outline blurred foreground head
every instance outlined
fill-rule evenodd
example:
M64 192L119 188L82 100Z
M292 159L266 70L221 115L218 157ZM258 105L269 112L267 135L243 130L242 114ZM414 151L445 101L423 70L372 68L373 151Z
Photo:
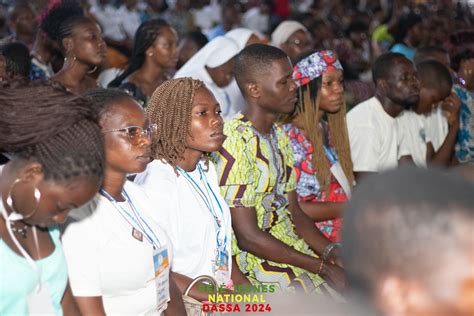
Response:
M457 174L448 174L440 171L410 168L406 168L371 177L356 188L353 198L345 211L343 233L343 259L349 282L354 297L373 306L377 311L384 315L474 315L474 185Z

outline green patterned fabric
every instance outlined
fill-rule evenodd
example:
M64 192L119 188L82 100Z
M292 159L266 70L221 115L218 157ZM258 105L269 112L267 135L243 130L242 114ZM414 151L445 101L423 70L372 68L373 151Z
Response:
M303 253L317 257L305 242L297 236L288 208L288 197L286 193L296 190L296 180L293 168L293 157L288 138L280 128L274 124L271 135L263 135L258 132L245 117L241 115L226 123L224 130L227 137L222 149L213 155L213 160L216 165L221 193L231 208L248 207L255 207L258 225L261 230L270 234L286 244ZM240 249L233 237L233 253L236 257L239 268L248 276L256 282L276 284L281 289L289 290L304 289L307 293L326 291L323 289L324 282L321 277L296 267L264 260Z

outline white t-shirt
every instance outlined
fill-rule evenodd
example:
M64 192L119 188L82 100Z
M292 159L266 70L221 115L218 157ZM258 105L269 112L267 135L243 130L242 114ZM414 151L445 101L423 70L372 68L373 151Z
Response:
M261 11L259 7L255 7L248 9L244 14L242 18L242 24L243 26L259 33L266 34L268 31L270 23L270 18L268 14L261 14Z
M102 296L105 311L107 315L158 315L166 308L166 304L157 311L157 295L154 277L153 247L144 236L141 241L133 237L132 232L133 228L106 197L98 194L92 201L80 208L72 210L64 229L62 240L68 266L70 284L74 296ZM159 205L151 204L143 190L129 180L125 184L125 189L137 210L154 232L160 243L159 247L167 247L170 261L172 256L169 239L163 229L158 225L154 215L158 211ZM128 202L119 202L122 207L129 208Z
M428 135L426 135L426 118L424 115L420 115L411 110L405 110L396 118L397 128L397 134L399 138L399 144L398 142L399 149L398 158L409 155L411 156L416 166L421 167L426 167L427 165L426 157L427 151L427 144L431 141Z
M118 9L109 4L102 6L98 4L91 6L90 13L96 18L102 29L102 33L104 38L109 38L116 41L121 41L126 38L126 34L123 25L123 17L120 13Z
M448 124L447 119L443 113L442 107L437 107L430 112L426 117L426 132L432 143L434 150L438 151L441 146L446 138L448 133Z
M145 189L153 203L160 206L158 213L159 221L165 229L171 241L174 253L173 271L192 278L202 275L214 275L213 264L216 259L217 242L216 237L216 224L214 218L206 204L189 182L183 174L177 176L172 166L158 160L153 160L144 172L137 175L134 181ZM211 197L215 211L220 212L218 202L221 206L223 213L223 233L227 237L226 249L229 255L229 262L228 269L230 278L231 268L231 220L228 206L220 195L215 168L212 163L209 163L209 170L204 173L218 201ZM202 187L202 183L199 178L199 172L197 167L194 171L187 173ZM205 169L204 163L200 161L201 167Z
M347 115L347 124L354 172L381 172L385 170L397 167L398 163L397 146L398 138L395 123L395 119L386 113L378 99L373 97L355 106Z

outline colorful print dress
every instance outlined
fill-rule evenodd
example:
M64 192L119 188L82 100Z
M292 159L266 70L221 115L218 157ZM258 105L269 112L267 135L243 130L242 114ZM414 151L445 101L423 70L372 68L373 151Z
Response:
M304 240L298 237L291 219L288 207L288 198L287 193L296 190L296 181L293 169L293 158L289 140L281 129L274 125L270 136L260 134L242 114L225 123L224 133L228 136L221 150L213 155L213 159L216 164L221 192L230 208L249 207L255 207L258 226L262 231L270 234L284 243L303 253L317 257ZM294 266L267 261L240 249L234 235L233 242L233 253L236 257L239 268L253 281L259 283L274 284L281 289L291 291L303 289L307 293L322 293L327 294L332 291L320 276Z

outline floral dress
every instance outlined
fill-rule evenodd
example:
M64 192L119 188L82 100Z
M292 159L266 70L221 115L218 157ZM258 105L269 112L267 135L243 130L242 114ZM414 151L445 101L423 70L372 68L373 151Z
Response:
M299 200L313 202L343 202L347 201L347 196L339 183L332 174L328 194L320 190L320 186L316 177L316 172L312 165L313 147L301 130L290 124L284 124L283 129L290 139L290 143L294 154L294 168L296 172L296 176L297 186L296 190ZM334 242L340 242L340 232L342 224L342 218L324 221L315 223L315 224L327 238ZM337 156L334 149L329 145L327 149L329 152L327 158L328 163L331 167L331 159L337 160ZM327 126L324 122L323 127L326 131L325 135L328 135L327 130ZM326 143L330 143L328 139L326 138Z
M224 133L228 136L221 150L213 155L213 159L216 165L222 195L231 208L247 207L256 209L257 224L260 229L300 252L317 257L304 240L298 237L290 215L288 197L287 193L296 190L296 181L293 166L293 157L288 138L279 127L273 125L271 135L261 135L242 114L225 123ZM234 235L233 242L233 252L240 270L254 282L268 284L275 284L278 288L291 291L303 289L307 293L329 294L333 292L319 275L314 274L300 268L263 259L256 256L239 248Z

